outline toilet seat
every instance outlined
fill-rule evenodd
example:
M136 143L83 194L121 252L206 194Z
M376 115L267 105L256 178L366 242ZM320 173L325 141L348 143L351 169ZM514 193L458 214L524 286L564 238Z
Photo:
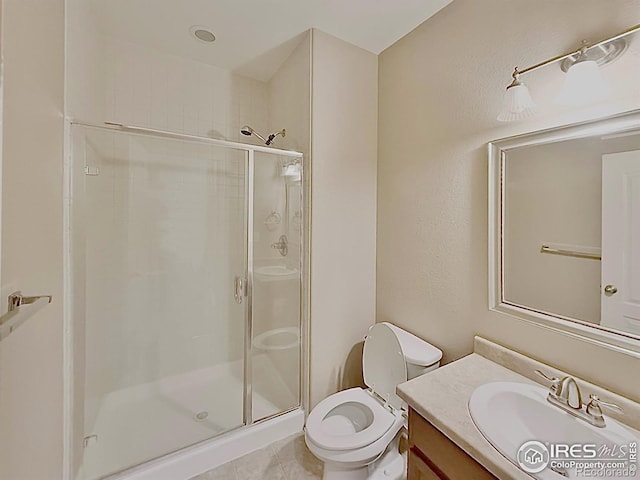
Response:
M332 395L321 401L311 412L306 423L306 432L309 438L318 446L327 450L351 450L364 447L378 440L391 428L395 421L395 416L367 392L361 388L353 388ZM360 431L353 433L343 433L336 431L327 421L328 416L333 410L348 404L355 408L362 409L365 415L370 414L371 418L369 424Z

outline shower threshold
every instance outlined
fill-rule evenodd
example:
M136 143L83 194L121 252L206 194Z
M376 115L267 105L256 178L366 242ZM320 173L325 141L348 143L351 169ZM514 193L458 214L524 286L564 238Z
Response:
M114 476L108 477L108 480L187 480L247 454L302 431L305 419L304 410L300 407L296 409L259 422L249 426L244 426L213 439L161 458Z

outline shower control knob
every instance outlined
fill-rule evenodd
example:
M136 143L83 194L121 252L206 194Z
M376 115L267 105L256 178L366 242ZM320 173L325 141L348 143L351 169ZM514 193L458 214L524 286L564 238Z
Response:
M604 293L607 295L613 295L617 293L618 291L617 287L616 287L613 285L609 284L604 287Z

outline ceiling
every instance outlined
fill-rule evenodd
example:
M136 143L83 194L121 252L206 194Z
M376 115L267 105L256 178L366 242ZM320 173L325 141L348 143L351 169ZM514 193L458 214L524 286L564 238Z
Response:
M453 0L90 0L102 31L121 39L155 47L164 51L214 65L264 81L268 80L301 40L303 32L314 27L376 54L381 52L451 2ZM213 44L203 44L190 35L190 28L195 25L208 26L217 38Z

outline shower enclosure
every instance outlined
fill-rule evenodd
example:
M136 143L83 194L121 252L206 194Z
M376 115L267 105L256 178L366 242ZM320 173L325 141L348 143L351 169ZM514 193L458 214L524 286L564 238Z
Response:
M72 479L91 480L106 477L190 446L301 407L303 299L303 159L300 153L178 134L118 126L71 125L72 158L70 162L71 199L70 203L73 358L73 442Z

